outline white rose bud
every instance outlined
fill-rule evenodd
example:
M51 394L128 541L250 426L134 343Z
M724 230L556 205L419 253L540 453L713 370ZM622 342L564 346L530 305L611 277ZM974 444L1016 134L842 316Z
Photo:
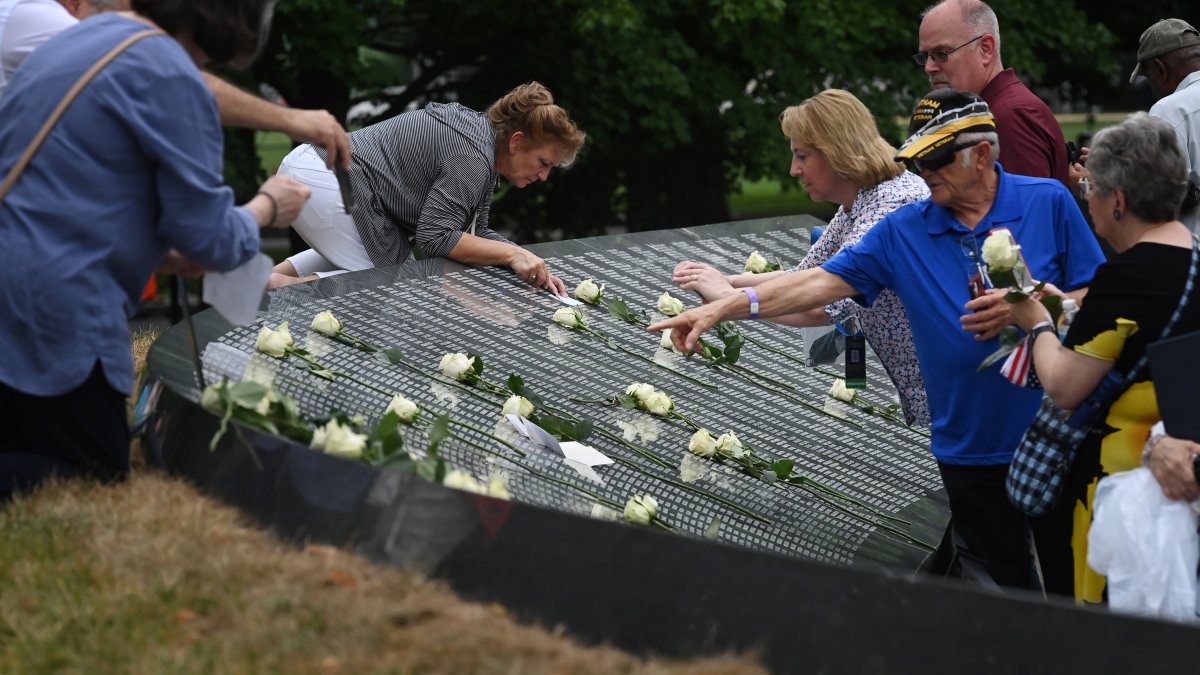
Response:
M663 330L660 340L660 347L669 350L674 351L674 346L671 337L672 329L667 328Z
M848 403L852 402L855 396L856 392L846 387L844 379L836 378L828 393L829 397Z
M447 353L442 358L439 365L439 368L443 375L454 380L460 380L473 368L473 360L466 353Z
M705 458L711 458L717 454L717 442L707 430L702 428L694 433L689 441L688 450L698 456Z
M981 254L990 271L1002 272L1012 270L1018 260L1018 249L1014 246L1010 233L1002 231L993 231L985 241L982 247Z
M503 406L502 413L506 415L511 414L527 417L533 412L535 408L531 401L522 396L514 395L508 398Z
M263 353L277 358L285 356L287 350L293 346L294 342L289 332L287 322L282 322L274 331L265 326L261 328L256 341L256 349Z
M753 274L766 272L769 268L769 263L766 258L760 255L758 251L753 251L749 256L744 266L744 271Z
M629 498L625 507L623 515L626 521L634 524L643 525L649 525L657 513L657 503L655 499L648 495L636 495Z
M684 312L684 305L680 300L672 296L666 290L657 300L657 308L659 312L667 316L674 316Z
M446 474L442 482L444 486L476 494L486 494L487 488L469 473L461 470L455 469Z
M635 399L639 402L644 403L648 398L652 396L656 391L652 385L645 383L633 383L627 388L625 393Z
M331 311L327 310L319 313L314 316L311 323L311 329L323 335L334 337L343 329L343 323L334 317Z
M331 419L326 425L315 430L310 446L314 449L323 451L328 454L349 459L355 459L360 458L368 440L366 435L356 433L348 426L343 426L335 419Z
M716 447L717 451L723 454L736 459L744 456L747 453L742 444L731 429L730 431L718 437L716 441Z
M210 383L203 391L201 396L200 403L203 409L215 415L223 415L224 409L221 400L221 391L225 383Z
M673 408L673 402L666 393L656 390L654 394L643 401L643 405L647 411L654 415L661 416L665 416L669 414Z
M553 316L553 320L557 323L568 328L575 328L583 325L583 321L582 314L575 308L564 307L557 310Z
M581 301L589 303L594 303L598 301L602 295L604 289L604 285L597 286L590 278L581 282L576 288L574 292L575 298Z
M511 500L511 494L509 490L507 482L499 476L493 476L487 484L485 495L500 499Z
M387 407L384 414L395 413L404 422L412 422L416 417L419 412L419 408L417 404L404 396L397 395L392 398Z

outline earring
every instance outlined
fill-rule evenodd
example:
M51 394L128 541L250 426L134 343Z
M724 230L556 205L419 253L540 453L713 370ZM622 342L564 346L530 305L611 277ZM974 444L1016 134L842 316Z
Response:
M1122 217L1122 212L1118 209L1114 209L1113 214L1113 218L1118 221L1120 221Z

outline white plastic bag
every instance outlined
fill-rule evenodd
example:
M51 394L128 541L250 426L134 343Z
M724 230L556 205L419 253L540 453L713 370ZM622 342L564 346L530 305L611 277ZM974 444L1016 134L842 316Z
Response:
M1200 538L1197 534L1197 515L1191 503L1168 500L1149 469L1143 467L1105 477L1097 486L1094 501L1094 515L1088 538L1088 565L1107 578L1109 606L1115 610L1187 622L1197 622L1197 564L1200 557Z

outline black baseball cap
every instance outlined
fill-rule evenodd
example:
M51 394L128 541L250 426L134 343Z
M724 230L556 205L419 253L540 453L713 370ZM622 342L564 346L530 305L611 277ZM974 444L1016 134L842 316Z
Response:
M937 159L958 149L956 139L964 133L996 131L995 121L986 102L975 94L951 88L937 88L920 99L913 110L908 129L909 136L895 156L896 161L915 159L935 163Z

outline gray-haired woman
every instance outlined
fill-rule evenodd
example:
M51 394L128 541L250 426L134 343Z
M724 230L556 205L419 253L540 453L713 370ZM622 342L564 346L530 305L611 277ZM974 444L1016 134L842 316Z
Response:
M1033 299L1013 306L1013 322L1034 335L1033 363L1046 392L1059 406L1070 410L1083 401L1112 369L1126 374L1143 355L1148 344L1158 339L1183 294L1192 258L1192 236L1177 216L1187 188L1187 165L1170 124L1140 112L1096 135L1087 161L1091 174L1085 196L1097 232L1111 244L1118 254L1098 268L1088 293L1063 342L1044 334L1053 332L1046 309ZM1103 411L1103 422L1113 429L1105 437L1091 436L1084 442L1054 511L1034 526L1045 529L1045 541L1055 542L1044 552L1045 542L1039 540L1039 555L1048 592L1074 596L1078 602L1102 603L1105 579L1086 566L1088 532L1095 483L1104 476L1140 466L1143 447L1160 414L1150 374L1146 372ZM1176 335L1200 330L1200 291L1192 289L1187 307L1172 331Z

